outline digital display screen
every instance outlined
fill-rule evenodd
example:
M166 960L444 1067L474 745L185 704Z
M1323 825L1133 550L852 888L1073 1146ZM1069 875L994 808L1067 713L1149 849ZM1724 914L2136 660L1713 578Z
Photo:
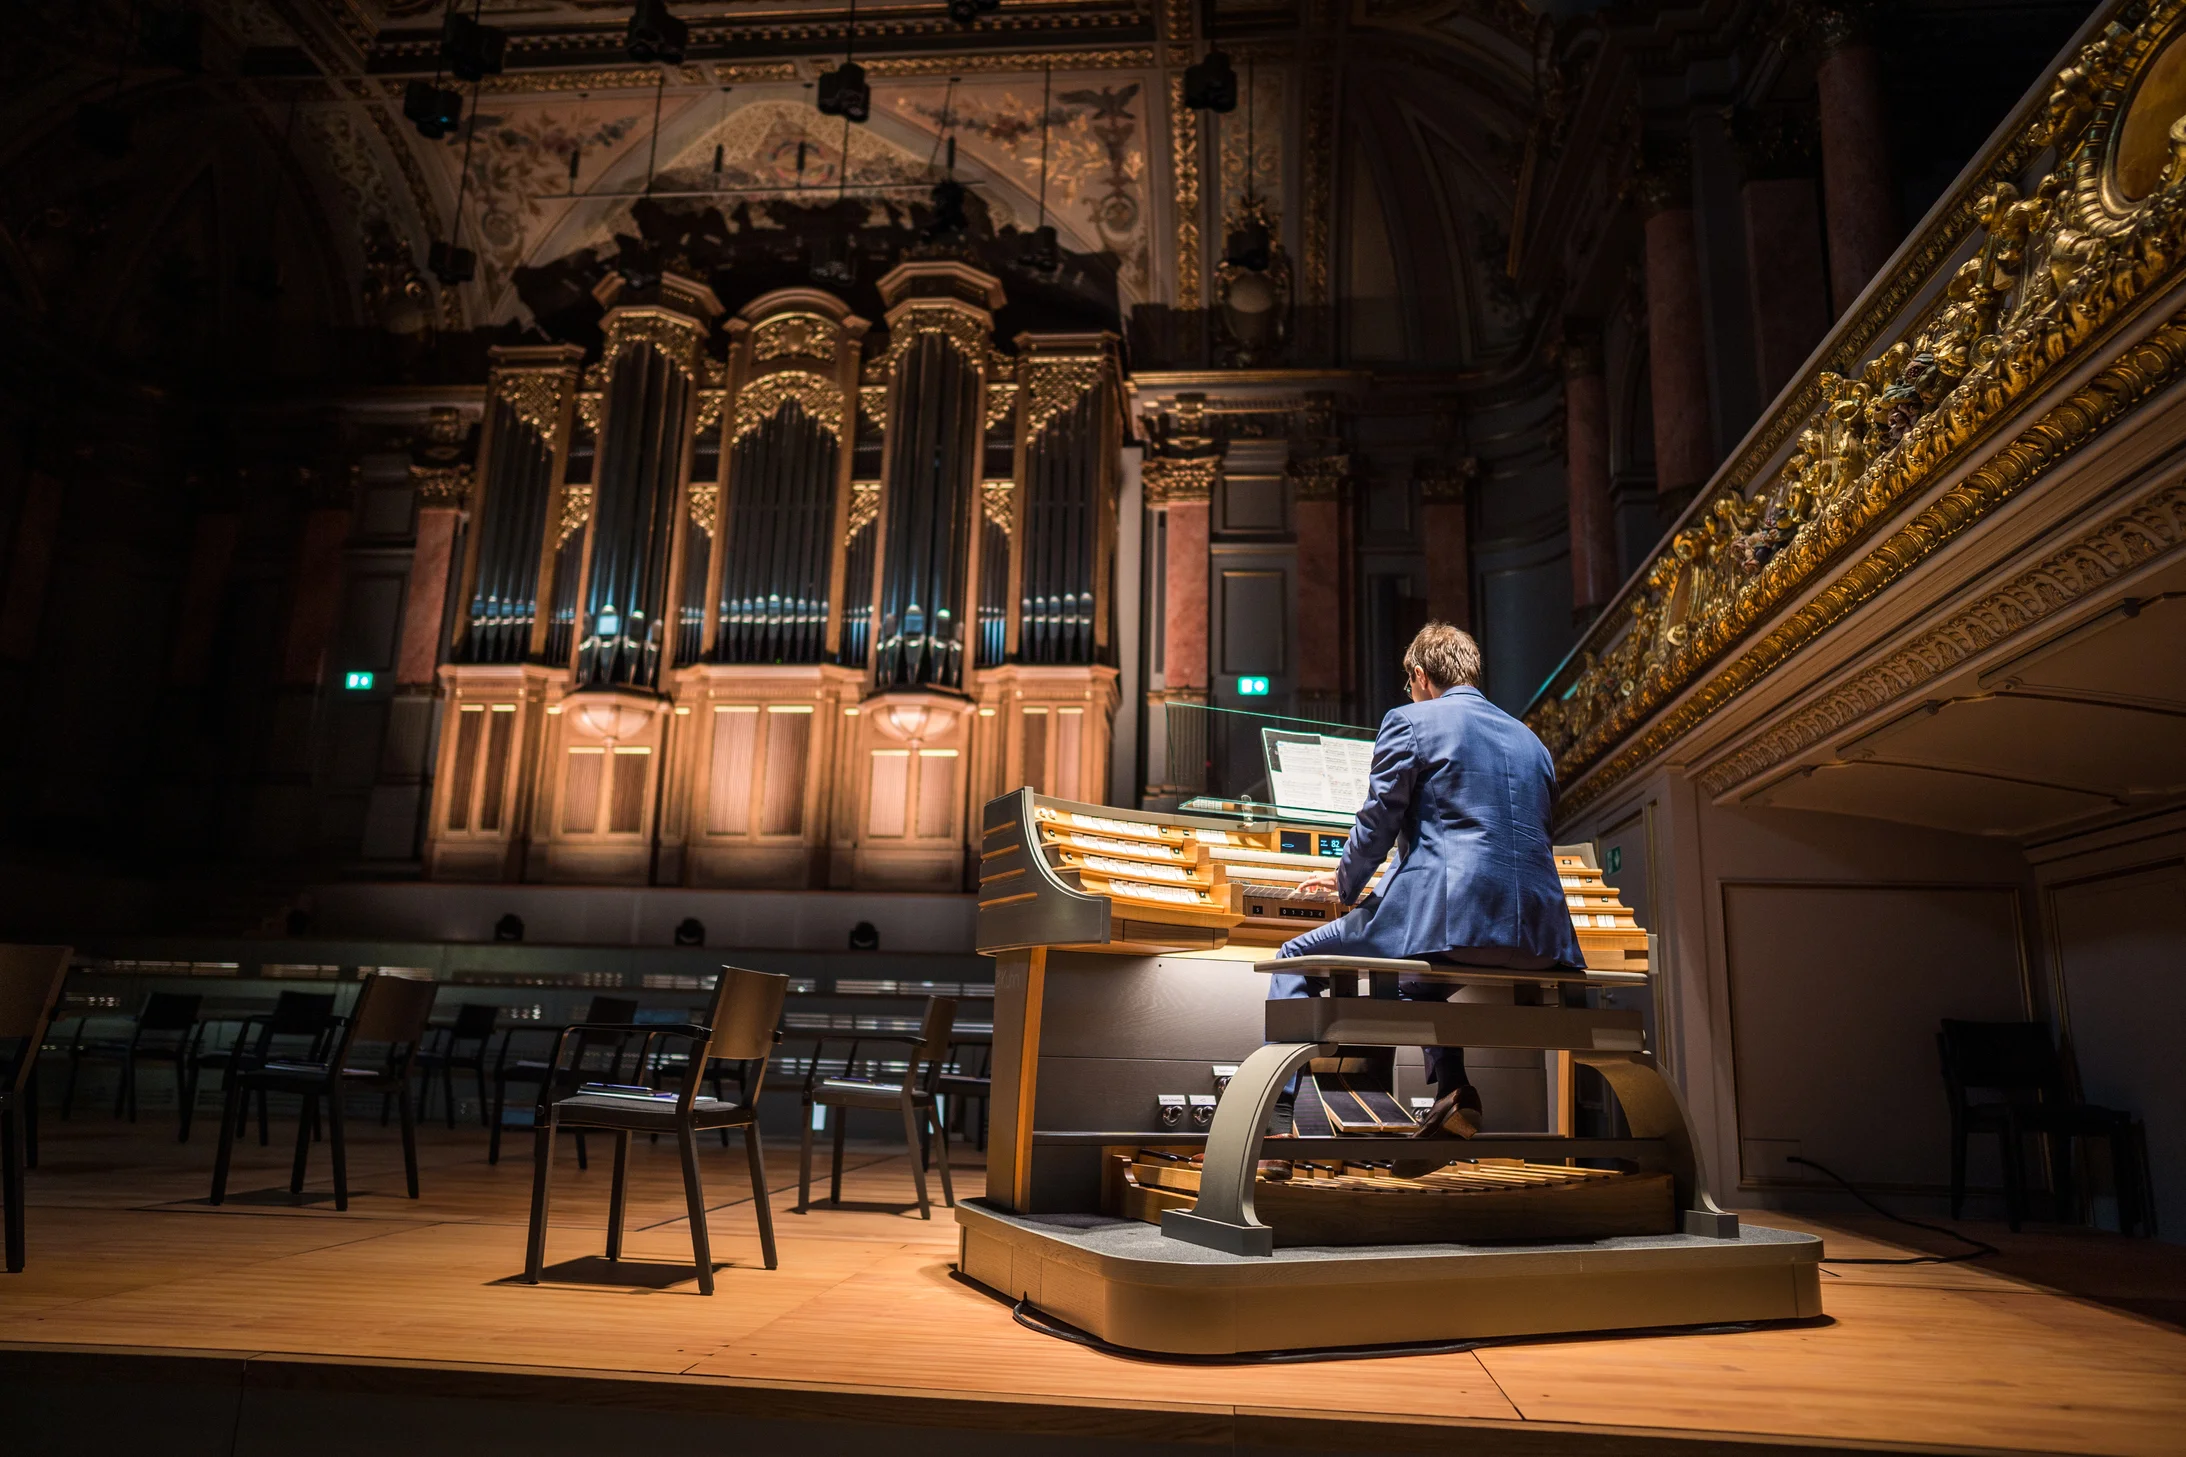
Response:
M1316 853L1312 846L1315 837L1308 832L1284 830L1279 833L1279 848L1282 853L1291 854L1310 855Z

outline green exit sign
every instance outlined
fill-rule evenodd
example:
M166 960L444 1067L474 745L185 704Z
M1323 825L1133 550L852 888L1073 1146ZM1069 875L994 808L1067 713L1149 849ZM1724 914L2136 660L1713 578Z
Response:
M355 691L370 690L374 684L374 673L367 671L350 671L345 674L345 689Z
M1248 697L1268 696L1270 692L1270 679L1264 676L1239 676L1236 681L1236 690L1238 695Z

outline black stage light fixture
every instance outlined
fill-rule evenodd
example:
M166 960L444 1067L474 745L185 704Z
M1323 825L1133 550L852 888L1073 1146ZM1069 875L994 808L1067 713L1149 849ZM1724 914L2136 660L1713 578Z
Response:
M950 18L957 24L967 26L974 24L980 16L993 13L999 9L999 0L949 0L948 11Z
M673 932L673 938L675 946L702 946L705 942L705 928L702 922L695 917L686 917L675 926Z
M683 60L689 31L687 23L673 14L662 0L638 0L626 28L625 47L630 59L640 63L680 64Z
M816 90L816 107L822 115L843 117L851 122L864 123L870 118L871 94L863 68L852 61L846 60L841 66L819 76Z
M441 59L450 71L461 81L474 82L487 75L502 74L507 38L507 31L485 25L469 16L451 10L445 18L440 49Z
M1238 102L1238 87L1236 74L1226 54L1219 50L1210 50L1201 61L1187 68L1184 81L1184 100L1188 109L1226 114L1235 110Z
M450 243L436 240L430 244L428 254L428 269L442 284L451 286L470 282L475 274L475 256L472 251Z
M1033 271L1044 274L1052 274L1059 270L1061 262L1057 230L1054 226L1042 224L1026 235L1021 258L1024 266Z
M848 938L848 949L856 951L871 951L879 949L880 940L877 928L870 922L862 921L853 925Z
M1234 267L1254 272L1266 272L1272 261L1272 241L1268 227L1256 218L1248 218L1242 225L1227 236L1224 262Z
M430 141L437 141L451 134L461 122L462 98L457 91L440 88L426 80L411 80L405 87L403 112L406 119L411 122L422 137Z
M512 912L503 915L496 923L494 929L494 941L499 942L521 942L524 938L524 923L520 916Z
M932 214L925 231L929 239L962 233L968 229L969 223L964 207L967 189L953 178L945 178L934 187L930 195Z
M78 135L88 147L105 156L116 158L126 155L131 147L132 119L116 100L85 102L78 107L76 118Z

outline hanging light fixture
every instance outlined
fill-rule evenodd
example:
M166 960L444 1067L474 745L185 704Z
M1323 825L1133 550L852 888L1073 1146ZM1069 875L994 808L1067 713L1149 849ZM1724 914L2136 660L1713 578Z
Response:
M1047 192L1052 65L1044 68L1042 101L1039 206L1038 221L1034 230L1027 236L1021 257L1026 267L1038 273L1053 274L1059 270L1061 261L1057 230L1045 221L1045 196Z
M865 123L870 117L871 95L864 71L853 59L856 23L856 3L851 1L845 48L845 58L841 66L820 76L817 83L817 108L822 115L843 117L846 121Z
M1200 21L1201 30L1211 47L1200 61L1187 68L1184 78L1184 102L1189 109L1224 114L1235 111L1238 91L1236 74L1227 55L1218 48L1212 48L1213 26L1213 0L1203 0Z
M625 44L626 52L632 60L643 64L657 62L670 65L680 64L684 59L689 33L688 24L669 10L664 0L638 0L626 27Z

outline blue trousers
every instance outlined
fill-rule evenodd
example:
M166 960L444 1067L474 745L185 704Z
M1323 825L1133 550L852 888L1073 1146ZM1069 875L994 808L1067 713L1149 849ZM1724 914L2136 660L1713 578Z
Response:
M1278 956L1283 958L1312 955L1379 954L1362 950L1352 938L1357 912L1323 923L1284 944ZM1463 1048L1450 1047L1423 1047L1422 1052L1427 1079L1436 1087L1438 1095L1450 1093L1467 1084ZM1323 995L1327 986L1327 978L1294 973L1274 973L1270 978L1268 1000ZM1447 1001L1452 990L1450 984L1422 978L1403 978L1399 984L1399 996L1406 1000Z

